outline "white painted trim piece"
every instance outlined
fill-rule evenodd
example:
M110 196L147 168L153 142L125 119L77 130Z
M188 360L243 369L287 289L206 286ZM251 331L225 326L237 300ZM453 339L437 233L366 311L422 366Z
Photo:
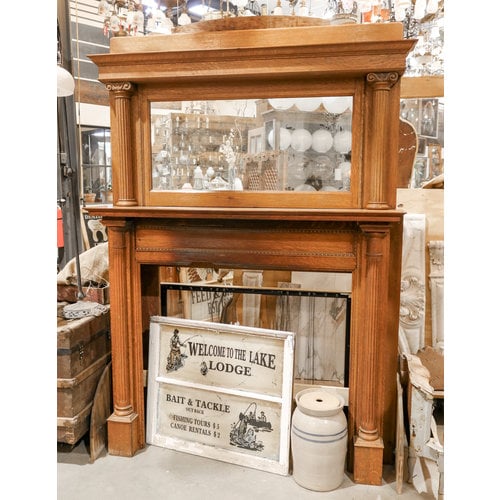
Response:
M432 327L432 346L444 350L444 240L428 241L430 267L429 280L431 299Z
M402 268L401 277L400 312L400 334L406 338L406 343L400 342L400 351L414 354L425 346L425 284L426 280L425 263L425 214L405 214L403 228Z

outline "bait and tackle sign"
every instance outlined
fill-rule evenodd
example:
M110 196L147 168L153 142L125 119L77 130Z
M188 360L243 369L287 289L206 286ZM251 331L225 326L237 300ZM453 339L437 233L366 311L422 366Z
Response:
M294 333L166 317L153 317L151 321L149 357L147 443L286 475L289 471L289 445L293 372Z

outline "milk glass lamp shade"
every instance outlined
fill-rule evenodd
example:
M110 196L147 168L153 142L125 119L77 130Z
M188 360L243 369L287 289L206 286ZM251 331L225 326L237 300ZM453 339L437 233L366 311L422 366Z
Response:
M65 97L73 95L75 87L75 83L73 77L67 70L60 66L57 66L57 97Z
M299 110L305 112L310 112L314 111L320 106L322 101L321 98L303 98L297 100L296 105Z
M340 114L344 112L351 107L352 103L352 97L348 96L334 96L328 97L323 98L323 105L328 112L335 114Z
M277 0L276 5L276 6L272 12L272 15L280 16L283 15L283 10L281 4L281 0Z
M312 135L312 149L319 153L325 153L330 150L333 144L333 138L331 134L328 130L322 129L317 129Z
M335 150L339 153L346 154L351 151L352 139L352 135L350 131L341 131L336 133L333 139L333 146Z
M268 99L269 103L274 109L279 110L287 110L293 106L294 104L294 100L285 98L284 99L276 98L274 99Z
M185 26L191 24L191 19L185 10L184 10L179 17L177 22L179 26Z
M292 135L290 131L284 127L280 127L279 132L279 148L282 150L286 150L290 146L291 142ZM274 130L271 130L268 135L268 141L271 147L275 149L274 138Z
M312 143L312 135L308 130L304 129L297 129L292 132L291 137L291 144L292 148L299 152L303 152L307 150L311 147Z

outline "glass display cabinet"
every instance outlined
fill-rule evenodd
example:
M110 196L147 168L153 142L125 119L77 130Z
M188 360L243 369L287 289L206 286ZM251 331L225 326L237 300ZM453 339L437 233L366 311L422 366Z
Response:
M331 351L337 367L317 371L308 361L296 368L295 381L336 385L348 390L348 466L358 483L381 484L383 463L393 463L396 421L399 300L403 211L396 210L396 190L401 76L414 41L403 39L403 26L397 23L332 26L323 24L287 25L293 18L261 27L257 19L235 18L218 30L216 21L199 22L196 31L163 36L111 39L110 53L90 56L99 68L99 78L110 91L113 189L113 206L89 207L89 213L101 215L108 230L114 410L108 421L108 447L111 454L132 456L145 445L145 415L143 375L147 353L143 346L151 316L166 312L184 317L216 310L210 299L202 308L192 296L204 296L203 283L211 271L230 270L234 284L253 290L266 287L271 305L265 308L260 289L259 314L255 313L255 293L243 293L230 316L226 301L218 305L227 315L217 315L219 321L242 320L282 327L291 317L290 299L300 302L301 296L273 295L278 288L296 288L325 295L328 303L310 301L304 307L308 313L295 321L296 344L320 337L310 324L313 317L346 322L336 341L329 325L321 349ZM330 280L331 276L346 276L349 285L341 288ZM187 270L201 277L185 289Z
M81 132L82 182L84 199L86 203L106 203L111 202L112 196L112 178L110 128L106 127L81 126Z

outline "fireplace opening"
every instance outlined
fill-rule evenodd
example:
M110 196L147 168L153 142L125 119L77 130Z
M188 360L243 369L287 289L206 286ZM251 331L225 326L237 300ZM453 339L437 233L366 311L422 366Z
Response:
M310 385L343 387L347 388L349 384L349 361L351 294L351 275L347 273L309 272L238 269L218 269L203 267L181 267L168 269L169 280L160 282L161 315L171 317L295 332L294 392Z

